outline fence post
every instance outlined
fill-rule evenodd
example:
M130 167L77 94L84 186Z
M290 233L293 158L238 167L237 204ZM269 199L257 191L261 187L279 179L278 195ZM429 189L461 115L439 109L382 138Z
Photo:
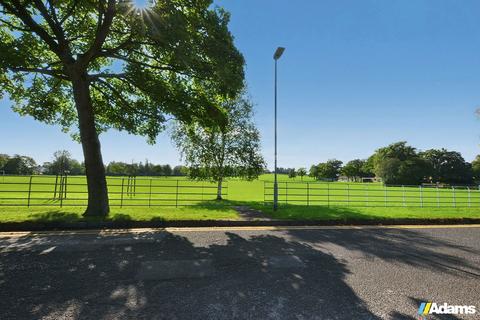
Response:
M178 207L178 197L179 193L178 195L179 191L179 180L177 180L176 185L176 200L175 204L176 202L176 207Z
M62 176L60 180L61 181L60 188L60 205L61 209L63 207L64 191L64 179Z
M365 194L365 201L367 208L369 205L368 190L366 183L364 184Z
M65 180L64 193L64 197L66 200L67 196L67 192L68 180L68 175L65 175Z
M468 207L471 207L471 200L470 187L467 187L468 193Z
M58 193L58 198L60 201L63 197L63 176L60 176L59 182Z
M436 188L437 202L437 206L439 209L440 205L440 202L439 189L437 184Z
M60 203L60 207L63 207L64 190L64 179L63 175L61 176L60 177L60 184L59 195Z
M27 203L27 207L30 207L31 191L32 184L32 180L33 176L30 176L29 182L28 197Z
M121 192L121 199L120 208L124 207L123 206L124 190L124 182L125 178L123 177L122 176Z
M385 183L384 185L384 195L385 207L387 207L387 188Z
M151 207L151 203L152 191L152 178L150 178L149 193L149 207Z
M406 186L402 185L402 194L403 202L403 206L406 207L406 202L405 191L405 187Z
M307 206L309 206L309 192L310 194L309 189L309 182L307 182Z
M288 184L289 183L285 182L285 190L286 192L285 196L286 200L286 205L288 205Z
M420 196L421 206L423 209L423 189L421 185L419 186L420 190Z
M266 203L266 181L264 181L263 186L264 201L264 206Z
M54 200L56 200L57 193L58 177L58 173L56 176L54 191Z
M327 206L330 207L330 184L331 183L327 182Z
M456 187L452 186L453 192L453 203L455 209L456 207L456 199L455 188Z
M350 190L349 183L347 183L347 206L350 206Z

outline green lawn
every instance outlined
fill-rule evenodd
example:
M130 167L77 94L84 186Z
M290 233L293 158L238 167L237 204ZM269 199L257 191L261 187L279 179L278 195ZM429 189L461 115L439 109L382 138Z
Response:
M233 209L227 206L208 207L196 206L194 207L181 207L177 208L165 207L157 207L153 208L143 207L112 208L108 220L119 221L131 220L136 221L167 220L238 220L238 213ZM85 221L93 221L98 220L93 218L84 218L82 214L85 208L81 207L65 207L61 208L53 207L33 207L29 208L23 207L0 207L0 222L11 222L34 221L43 222L62 221L66 222Z
M128 178L108 177L111 208L110 220L133 220L140 221L160 219L165 220L232 220L239 219L237 212L232 208L232 204L247 205L262 211L267 215L281 219L313 219L322 220L415 218L424 219L451 218L480 218L480 192L477 188L465 189L444 189L409 187L386 187L377 183L325 183L313 181L310 177L290 179L285 175L279 175L279 199L281 206L277 213L271 210L273 187L273 175L267 174L254 181L230 179L223 190L224 198L229 200L222 202L215 201L216 187L214 183L195 181L175 177L163 178L137 178L134 194L129 191ZM18 177L6 176L0 178L0 222L27 221L76 221L84 219L81 215L86 203L87 190L85 184L85 177L69 177L67 185L67 198L58 199L58 185L56 200L54 196L55 177L34 176L30 188L29 177ZM177 190L181 192L180 196L175 195ZM28 201L32 207L27 207Z
M393 208L371 207L356 207L334 206L329 207L323 206L319 206L311 207L294 205L282 206L276 212L269 206L252 205L266 214L278 219L297 220L337 220L341 221L350 220L371 220L394 219L454 219L471 218L480 219L480 208L437 208L401 207Z

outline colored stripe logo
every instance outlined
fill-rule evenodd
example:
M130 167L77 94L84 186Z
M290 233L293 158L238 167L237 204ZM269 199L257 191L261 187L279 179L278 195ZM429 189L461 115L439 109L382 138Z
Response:
M428 302L426 305L425 309L423 313L424 315L428 315L432 304L431 302Z
M472 305L471 306L467 305L448 305L447 303L441 304L429 302L422 302L419 307L418 311L419 319L426 319L425 315L426 316L432 314L443 314L441 315L450 314L462 314L472 315L476 313L476 306Z
M431 302L426 302L428 303L422 302L418 310L418 314L421 315L428 315L432 304Z

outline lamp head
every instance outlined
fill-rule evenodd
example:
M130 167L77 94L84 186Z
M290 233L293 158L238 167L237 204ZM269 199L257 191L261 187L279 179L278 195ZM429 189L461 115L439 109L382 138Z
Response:
M283 47L278 47L275 52L273 58L275 59L273 60L278 60L282 55L285 50L285 48Z

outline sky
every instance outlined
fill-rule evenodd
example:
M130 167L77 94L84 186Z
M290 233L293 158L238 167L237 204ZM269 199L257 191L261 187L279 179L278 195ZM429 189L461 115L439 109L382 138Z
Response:
M230 29L235 38L235 44L246 58L246 78L250 95L255 105L255 121L262 135L262 151L269 167L273 167L273 53L279 45L287 48L278 65L278 164L283 167L305 167L334 158L344 161L367 157L380 147L399 141L405 141L419 149L444 148L461 152L467 161L473 160L480 151L480 121L474 112L480 105L480 1L434 0L301 0L217 0L216 4L225 8L231 13ZM22 117L11 111L9 101L5 99L0 102L0 153L30 155L40 163L50 160L54 151L62 149L69 150L76 159L83 159L81 147L58 127L42 124L29 117ZM101 135L104 162L117 161L149 161L155 163L180 164L181 160L167 133L160 134L155 146L148 145L145 138L112 131Z

